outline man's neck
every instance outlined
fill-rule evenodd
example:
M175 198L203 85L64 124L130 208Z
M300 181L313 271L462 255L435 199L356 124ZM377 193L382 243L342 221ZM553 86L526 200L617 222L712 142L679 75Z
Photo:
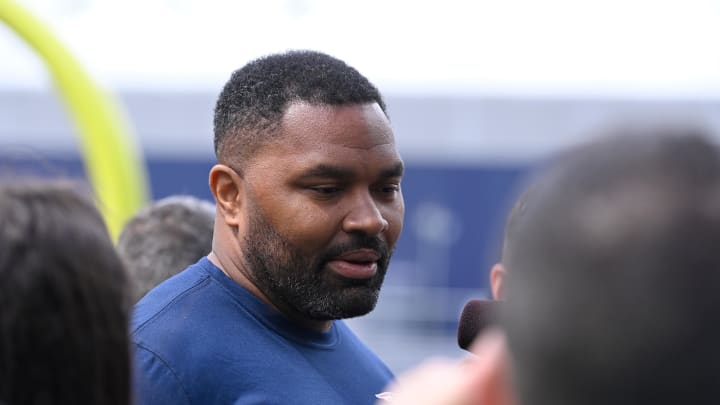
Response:
M257 287L247 275L243 265L227 255L224 255L220 252L214 250L208 255L208 259L226 275L265 303L292 321L308 329L320 332L328 332L332 326L333 320L315 320L304 317L296 311L285 306L275 304Z

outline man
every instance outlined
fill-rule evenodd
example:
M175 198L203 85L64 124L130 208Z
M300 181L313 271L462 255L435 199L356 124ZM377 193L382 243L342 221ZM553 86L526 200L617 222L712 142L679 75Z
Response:
M218 163L210 171L209 182L217 207L212 254L149 292L137 305L133 325L133 338L136 344L137 387L139 403L334 404L370 404L392 377L391 371L339 319L364 315L374 308L394 246L402 230L404 207L400 186L403 170L381 94L364 76L338 59L317 52L295 51L258 58L234 73L220 95L215 110L215 147Z
M130 405L130 361L128 332L129 302L127 276L106 229L103 219L91 200L73 184L43 180L25 179L21 181L0 183L0 325L0 404L95 404Z
M506 265L511 269L506 276L506 301L501 319L507 340L514 391L519 405L569 404L715 404L720 396L720 360L718 316L720 312L720 253L715 242L720 239L720 149L706 137L691 130L662 129L643 136L630 131L574 149L543 173L522 220ZM476 348L477 357L464 365L461 373L456 365L431 365L400 379L401 383L394 387L396 403L430 404L428 392L443 396L451 404L509 404L500 394L504 385L489 382L507 366L503 336L492 334L480 339ZM444 379L453 383L451 387L426 384Z
M117 249L131 276L134 286L134 296L136 301L161 282L178 273L208 254L211 250L215 210L214 204L191 196L178 195L168 197L155 201L138 211L124 226L117 243Z

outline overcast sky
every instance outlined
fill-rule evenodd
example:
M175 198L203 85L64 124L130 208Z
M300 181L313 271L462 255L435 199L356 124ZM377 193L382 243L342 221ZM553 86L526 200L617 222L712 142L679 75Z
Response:
M413 93L506 93L527 95L597 94L653 96L720 97L720 0L610 0L598 1L564 0L431 1L413 0L254 0L17 0L43 19L100 82L115 89L155 88L185 90L219 88L232 71L249 60L268 53L293 48L312 48L330 53L355 66L386 91ZM46 70L34 54L8 28L0 25L0 87L47 87Z

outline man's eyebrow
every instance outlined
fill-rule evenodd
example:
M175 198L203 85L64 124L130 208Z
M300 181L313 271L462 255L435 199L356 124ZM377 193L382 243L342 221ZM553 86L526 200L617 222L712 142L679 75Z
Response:
M342 166L323 164L319 164L306 170L300 176L301 179L317 178L331 178L345 180L353 178L356 174L354 170ZM404 174L404 165L402 161L399 161L392 166L381 170L380 174L380 178L400 177Z
M381 171L381 177L385 178L396 177L402 177L404 173L404 165L402 161L399 161L392 166L392 167L385 169Z
M355 174L353 170L339 166L323 164L319 164L315 166L308 169L301 174L300 178L328 178L347 179L352 178Z

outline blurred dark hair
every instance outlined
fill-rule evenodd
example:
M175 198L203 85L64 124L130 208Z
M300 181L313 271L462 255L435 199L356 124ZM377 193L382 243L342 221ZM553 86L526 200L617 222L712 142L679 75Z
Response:
M74 184L37 180L20 180L0 183L0 301L0 400L10 404L128 404L130 394L127 277L108 234L103 220L92 202Z
M717 245L720 240L720 150L703 131L678 127L642 131L637 129L621 130L566 152L533 182L532 202L514 227L513 246L508 258L507 299L502 316L512 355L516 386L522 404L548 405L579 404L715 404L720 396L720 345L720 250Z
M215 208L214 204L191 196L178 195L165 198L154 202L137 212L124 226L117 243L117 249L131 277L134 288L133 292L136 300L140 298L159 283L178 273L208 254L212 248Z
M533 187L530 186L522 191L513 204L511 208L505 223L502 250L502 260L505 261L507 257L509 257L514 249L514 243L517 233L520 232L519 225L526 212L528 203L531 199Z

